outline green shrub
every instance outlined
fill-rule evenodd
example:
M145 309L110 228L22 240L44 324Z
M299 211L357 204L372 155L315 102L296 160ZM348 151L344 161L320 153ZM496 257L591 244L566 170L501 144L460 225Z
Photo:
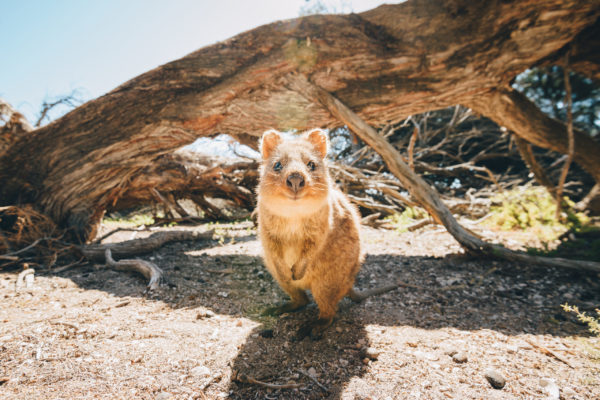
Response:
M584 312L580 312L577 306L571 306L567 304L563 304L562 307L566 312L571 312L576 314L578 320L588 325L588 330L593 334L600 337L600 309L596 309L595 311L598 316L599 317L595 317L588 315Z
M145 225L151 225L155 222L153 217L149 214L139 213L141 214L131 214L124 217L113 218L107 217L103 218L103 223L108 225L113 224L120 224L136 226Z
M395 227L398 232L405 232L407 228L418 220L428 217L429 214L424 209L417 207L408 207L401 213L397 213L390 216L386 218L390 223L391 225Z
M500 193L492 198L493 204L491 210L492 216L488 219L487 224L507 230L537 228L543 227L554 228L559 231L582 227L588 220L584 214L571 211L574 204L568 197L563 198L567 206L564 212L566 216L565 222L556 219L556 201L544 187L538 187L522 186L512 190Z

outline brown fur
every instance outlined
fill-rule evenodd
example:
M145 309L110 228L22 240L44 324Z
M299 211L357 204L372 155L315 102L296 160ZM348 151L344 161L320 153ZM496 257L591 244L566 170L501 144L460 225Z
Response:
M310 289L319 309L319 319L315 322L304 326L299 335L310 334L312 338L318 338L331 323L336 312L339 301L345 296L351 294L356 274L360 268L361 258L358 215L356 209L331 180L325 158L328 143L326 133L318 129L287 140L279 132L269 131L263 135L261 150L263 158L258 194L258 206L259 235L263 246L265 264L268 270L290 297L292 301L274 311L279 312L293 311L309 303L305 291ZM277 162L281 163L281 171L276 171L274 167ZM314 163L314 171L310 168L309 162Z

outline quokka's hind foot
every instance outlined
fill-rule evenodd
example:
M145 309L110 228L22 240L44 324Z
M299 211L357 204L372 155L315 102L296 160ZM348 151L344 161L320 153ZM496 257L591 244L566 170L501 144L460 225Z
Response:
M262 315L267 316L277 316L285 313L292 312L300 311L305 307L307 303L298 303L289 301L282 304L278 306L269 307L262 312Z
M320 318L316 320L304 323L299 329L295 337L295 341L300 341L309 335L312 340L320 340L323 336L323 334L328 327L332 324L334 318Z

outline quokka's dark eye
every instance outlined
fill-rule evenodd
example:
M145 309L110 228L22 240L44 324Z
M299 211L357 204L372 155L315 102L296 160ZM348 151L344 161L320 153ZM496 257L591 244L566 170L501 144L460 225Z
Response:
M309 161L307 164L308 168L312 171L314 171L316 167L315 163L313 161Z
M283 166L282 166L281 162L277 161L274 165L273 167L274 171L278 172L282 170Z

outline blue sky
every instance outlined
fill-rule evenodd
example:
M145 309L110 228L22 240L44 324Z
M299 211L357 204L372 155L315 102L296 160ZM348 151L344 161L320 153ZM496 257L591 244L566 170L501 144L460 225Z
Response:
M278 20L298 17L301 7L312 4L302 0L175 0L169 1L147 0L1 0L0 5L0 95L34 122L43 101L77 90L83 99L87 100L100 96L126 81L152 68L183 56L197 49L225 39L243 31ZM376 0L324 0L323 2L338 10L361 12L385 2Z

